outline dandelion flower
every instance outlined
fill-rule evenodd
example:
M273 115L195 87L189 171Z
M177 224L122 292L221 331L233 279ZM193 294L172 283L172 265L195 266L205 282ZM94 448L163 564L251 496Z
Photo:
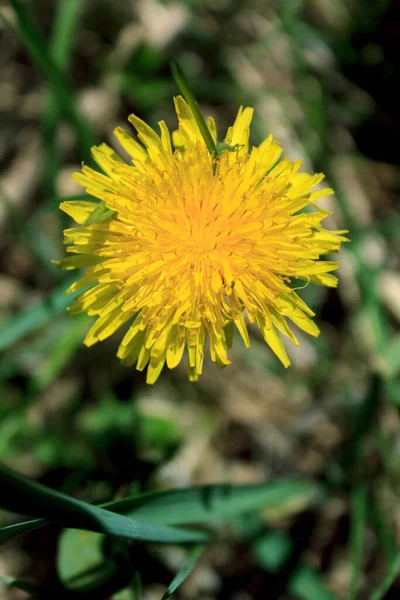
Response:
M240 108L234 124L228 130L218 156L209 153L191 109L181 96L175 102L179 128L171 135L165 123L159 122L160 135L133 114L128 119L136 129L140 143L119 126L114 132L118 141L133 160L128 165L106 144L92 149L93 155L103 174L85 165L73 178L91 195L101 200L106 211L102 218L91 218L100 203L76 200L63 202L60 207L80 225L65 231L65 243L72 256L57 263L64 269L86 268L83 277L66 290L70 292L85 288L68 311L97 317L84 340L88 346L105 339L129 322L117 354L124 364L142 370L148 365L147 383L155 383L165 363L171 369L179 364L186 348L189 380L197 380L201 373L206 344L212 360L222 367L230 363L227 350L231 347L233 330L237 329L247 348L250 344L248 323L256 323L264 339L286 368L290 362L279 334L287 335L297 346L297 340L287 320L315 337L320 332L311 318L315 315L293 288L310 283L334 287L338 279L331 273L339 263L319 259L321 255L338 251L345 232L326 231L320 224L329 213L317 207L315 201L333 192L329 189L314 189L323 178L322 174L298 173L302 161L280 160L281 148L270 134L258 147L249 147L249 133L253 110ZM209 117L208 126L215 142L217 138L215 122Z

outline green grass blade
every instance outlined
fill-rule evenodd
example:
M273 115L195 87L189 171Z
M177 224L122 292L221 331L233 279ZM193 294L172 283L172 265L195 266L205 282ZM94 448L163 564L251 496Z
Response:
M351 495L351 511L350 534L350 546L349 550L351 570L351 576L347 599L350 600L355 600L357 596L357 589L359 576L362 566L362 561L364 545L364 534L367 515L367 490L365 484L361 484L353 488Z
M14 524L6 526L0 528L0 545L24 533L29 532L48 524L48 521L45 519L35 519L29 521L21 522Z
M367 397L361 406L355 422L355 426L349 443L345 449L341 462L341 466L344 472L349 472L352 467L362 454L363 446L367 435L371 429L381 401L383 383L379 376L374 375L371 380L370 386Z
M63 73L67 73L75 33L84 2L81 0L65 0L57 4L57 10L50 45L50 53L54 62ZM58 99L51 91L49 91L43 116L42 128L44 140L44 147L46 154L44 164L44 178L46 185L48 196L54 199L56 197L55 182L57 172L60 162L60 153L57 147L57 139L56 134L59 121L60 107Z
M181 69L177 63L173 62L171 65L171 71L177 86L188 104L195 118L200 131L206 144L208 151L213 155L218 155L219 151L217 146L214 141L204 118L200 110L196 100Z
M56 316L64 311L71 303L71 299L75 294L69 294L69 296L65 296L64 292L78 277L76 276L72 279L67 281L58 287L42 300L20 314L11 317L2 324L2 328L0 334L0 351L4 350L27 335L37 330L47 324Z
M65 76L59 68L53 59L39 30L30 18L23 4L18 0L10 0L12 6L16 15L17 23L14 29L21 42L26 48L31 58L36 64L51 87L59 105L75 130L83 153L88 159L90 156L89 149L95 142L95 137L89 125L82 119L77 110L74 101L72 93L66 81ZM2 13L2 17L9 27L13 27Z
M0 483L2 494L0 501L2 507L11 511L38 517L44 517L64 527L87 530L126 538L151 542L170 543L203 543L208 540L208 535L203 532L169 527L136 521L130 518L113 513L100 507L93 506L23 477L2 466L0 470Z
M34 391L41 391L50 385L59 375L66 366L78 347L82 346L82 341L89 325L88 318L84 315L77 315L73 320L66 316L64 330L60 333L52 347L52 351L42 358L39 368L32 374L32 386Z
M107 208L103 202L100 202L96 207L89 215L85 221L83 226L87 226L96 223L104 223L109 221L113 216L117 212Z
M58 269L49 260L49 256L57 254L57 250L50 244L49 240L34 219L30 219L27 224L26 218L19 209L18 210L0 187L0 203L4 208L7 221L7 225L13 233L16 238L21 240L29 249L36 258L40 266L44 268L55 277L60 279L60 271L57 272Z
M383 600L387 592L400 574L400 553L395 557L390 565L387 573L381 584L379 586L372 594L370 597L370 600Z
M65 69L68 65L75 31L85 2L81 0L65 0L58 5L50 48L54 60L60 68Z
M31 598L33 597L38 598L42 598L44 599L49 597L48 594L49 590L37 584L22 580L12 577L0 575L0 583L7 588L12 588L20 590L29 594Z
M162 600L167 600L170 596L174 594L191 573L204 550L204 545L199 545L192 549L186 562L174 578L168 587L166 591L162 597Z
M143 495L105 504L104 507L111 511L131 516L141 521L148 521L165 525L171 525L210 521L232 517L247 512L262 508L278 506L285 502L292 501L306 497L311 500L315 496L318 489L314 483L304 480L283 480L257 484L243 485L212 485L147 493Z
M394 377L398 375L400 371L400 334L398 334L393 336L391 340L388 343L385 349L383 354L383 358L385 363L385 368L390 377Z
M390 564L396 555L396 537L389 521L391 515L385 509L382 501L380 501L379 497L374 497L369 501L368 510L368 520L375 534L379 546L388 564ZM380 490L376 490L375 495L380 492Z

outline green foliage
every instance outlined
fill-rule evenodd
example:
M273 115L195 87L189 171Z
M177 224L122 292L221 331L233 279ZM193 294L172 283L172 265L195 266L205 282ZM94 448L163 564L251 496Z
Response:
M20 535L29 531L32 531L45 525L49 522L45 519L36 519L30 521L17 523L12 525L5 526L0 528L0 545Z
M15 31L20 40L25 46L45 78L50 85L59 105L75 130L83 152L87 155L89 148L94 144L94 135L87 123L80 115L75 105L72 93L68 85L62 72L59 68L54 58L50 53L45 42L33 21L29 16L23 4L20 0L10 0L17 18L17 23ZM65 44L64 39L57 44L55 51L58 59L63 54L62 47ZM69 10L75 11L75 7L69 2ZM67 24L68 19L64 20ZM64 61L58 60L59 63ZM5 22L10 25L8 21Z
M57 571L62 582L67 585L69 580L72 580L71 589L81 587L82 583L77 578L83 572L92 570L96 567L104 568L102 547L104 539L103 535L88 531L67 529L62 532L59 540L57 562Z
M306 504L315 499L318 489L316 485L311 482L300 480L276 480L271 482L241 486L225 485L215 485L148 493L132 498L110 503L105 505L109 510L145 521L156 523L172 525L199 522L212 522L216 520L226 519L261 508L276 507L300 499Z
M171 68L174 79L178 87L196 119L197 124L206 144L208 151L212 154L218 155L220 152L212 137L211 133L199 108L196 100L181 69L177 63L173 61Z
M3 493L1 500L2 507L12 511L46 518L65 527L84 529L130 539L168 543L194 543L204 541L209 537L203 532L186 529L176 529L133 520L129 517L123 517L102 508L93 506L41 485L30 481L3 467L0 470L0 477ZM29 503L25 502L29 497Z
M357 596L357 588L358 578L362 568L362 561L364 546L364 538L367 513L367 491L365 485L361 484L354 488L351 495L352 509L352 513L350 539L350 549L349 553L352 571L348 596L349 600L355 600Z
M372 593L370 600L383 600L383 599L399 575L400 571L400 554L397 554L396 556L390 564L388 571L384 579L375 592Z
M399 215L392 198L398 190L398 171L378 155L378 165L362 156L351 139L354 130L373 115L374 101L340 70L340 64L365 69L368 57L380 56L372 28L387 8L385 0L365 8L359 1L309 4L300 1L275 3L258 19L262 3L192 1L162 2L176 18L174 38L164 44L143 23L129 12L128 3L87 3L77 0L57 2L12 0L0 13L8 34L11 30L19 52L9 71L17 70L27 99L16 96L13 137L23 139L33 125L40 134L43 156L39 185L25 208L1 189L1 202L6 220L2 262L6 275L22 284L19 303L1 309L0 351L0 458L8 464L50 484L46 487L2 468L0 504L10 512L35 518L11 524L8 512L2 512L0 543L20 548L18 536L28 534L40 553L52 524L60 528L55 564L60 583L52 586L1 575L0 584L39 598L138 600L143 596L137 565L168 565L170 545L183 545L184 559L163 574L164 599L175 593L201 560L208 560L208 547L247 548L251 557L250 576L278 583L276 596L301 600L337 600L330 587L336 554L347 557L343 588L348 599L382 600L390 589L398 589L400 561L394 523L399 491L398 440L400 349L395 302L389 305L382 288L382 271L397 271ZM80 347L90 320L79 315L71 319L64 313L72 298L63 294L71 281L49 261L62 256L61 231L70 221L54 212L61 198L59 176L90 156L89 149L132 109L152 125L162 118L175 127L171 104L177 86L191 107L210 153L237 152L239 147L214 142L202 113L216 113L220 134L233 119L239 104L256 106L252 141L259 142L270 131L284 142L289 155L297 154L325 173L336 193L338 228L349 228L351 240L343 254L343 277L338 293L311 286L299 292L321 318L322 336L312 344L302 340L294 368L287 373L271 359L257 338L231 368L232 378L189 386L177 372L165 377L152 395L144 391L141 376L122 370L111 355L113 342L99 350ZM253 478L268 474L268 481L249 485L191 485L207 456L209 440L223 455L227 481L237 471ZM116 106L101 124L89 125L91 113L79 100L87 89L101 90ZM341 502L344 507L338 518L349 529L343 540L335 541L328 515ZM335 547L329 567L319 557L313 539L326 536ZM320 524L297 537L292 531L310 512ZM100 203L86 223L103 222L113 217ZM6 169L14 158L9 137L0 158ZM279 451L290 447L290 457L275 465L275 443ZM382 50L386 82L395 66ZM366 569L366 538L375 552ZM46 85L39 111L35 113L35 96ZM238 384L235 409L230 415L232 387ZM152 543L162 544L167 553L158 555ZM257 404L265 404L265 413L252 414ZM386 143L369 142L377 149L391 146ZM194 457L199 459L191 471L185 469ZM221 468L217 460L209 482ZM352 46L366 35L367 45ZM338 441L328 446L332 430ZM167 67L172 61L175 84ZM227 582L221 568L221 587ZM244 380L234 377L241 368Z
M43 300L36 303L21 313L12 317L5 322L0 333L0 350L4 350L22 338L31 333L36 331L63 313L70 304L71 300L71 294L68 298L64 294L66 285L69 283L65 282L58 288L57 288ZM76 277L69 282L72 284Z

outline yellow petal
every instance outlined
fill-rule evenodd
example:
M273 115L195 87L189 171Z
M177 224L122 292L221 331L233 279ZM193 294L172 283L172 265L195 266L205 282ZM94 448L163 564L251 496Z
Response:
M172 369L176 367L180 362L182 358L185 346L185 337L182 335L177 327L175 327L172 332L167 350L166 357L167 364L168 368Z
M286 369L290 365L290 361L288 357L282 341L277 332L274 326L268 326L265 320L265 316L260 313L257 313L256 318L258 326L265 340L270 347L280 360Z
M142 120L134 114L130 114L128 119L133 125L136 129L138 133L138 137L147 148L154 148L161 152L162 150L162 145L160 137L156 134L154 130Z
M161 355L156 357L155 356L151 356L149 365L147 371L146 383L150 384L154 384L157 379L158 378L165 363L165 353Z
M70 216L79 224L83 224L89 216L96 208L99 204L97 202L93 202L76 200L69 201L65 201L60 203L59 208L64 212Z
M240 107L235 121L232 127L229 128L225 139L227 144L238 147L238 154L246 155L248 153L250 130L250 125L253 114L253 109L247 106L244 110Z
M117 138L119 142L124 149L132 158L133 162L137 161L144 162L148 161L148 155L145 149L135 140L121 127L117 127L114 131L114 134Z

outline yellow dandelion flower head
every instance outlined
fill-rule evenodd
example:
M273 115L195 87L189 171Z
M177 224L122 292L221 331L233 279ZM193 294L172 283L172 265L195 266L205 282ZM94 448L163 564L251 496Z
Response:
M67 269L86 267L83 277L71 286L68 291L90 287L78 296L70 311L97 317L84 341L89 346L108 337L129 320L130 324L118 349L118 357L128 366L134 364L142 371L148 363L147 383L155 383L165 363L171 369L177 366L187 348L189 380L197 380L201 373L206 342L212 359L220 366L229 365L228 352L235 327L248 348L250 344L247 324L255 322L267 343L286 367L290 363L278 331L298 343L286 319L315 337L320 331L311 319L314 314L294 290L293 279L334 287L338 280L330 273L339 266L336 262L319 260L321 255L337 251L344 238L341 232L329 232L320 225L328 212L314 206L317 199L332 193L330 189L313 189L323 178L322 174L299 173L300 161L280 160L281 148L270 134L258 147L248 147L252 108L240 109L233 125L228 130L218 156L209 153L189 105L179 96L174 101L180 127L172 136L163 120L159 123L160 135L133 114L128 119L136 129L140 143L119 127L114 131L119 143L133 159L128 165L106 144L93 148L93 157L104 173L85 167L73 177L87 192L104 202L106 216L91 218L99 203L83 201L65 201L60 207L80 225L64 231L67 250L74 255L59 262L59 267ZM217 138L215 122L209 117L208 125L215 142Z

